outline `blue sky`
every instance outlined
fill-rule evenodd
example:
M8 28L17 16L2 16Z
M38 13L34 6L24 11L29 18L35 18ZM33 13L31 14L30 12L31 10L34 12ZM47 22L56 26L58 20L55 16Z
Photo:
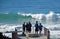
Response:
M60 12L60 0L0 0L0 12L19 12L32 13L46 13L50 11L59 12Z

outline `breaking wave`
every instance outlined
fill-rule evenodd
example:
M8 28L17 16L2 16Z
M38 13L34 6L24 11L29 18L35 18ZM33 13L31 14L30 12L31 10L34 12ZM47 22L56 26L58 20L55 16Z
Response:
M57 14L52 11L51 11L47 14L22 14L20 15L27 16L31 16L32 18L41 19L39 20L44 19L46 19L44 18L49 19L60 19L60 14L57 13Z
M6 31L14 31L15 30L15 27L22 26L20 25L21 21L26 20L27 21L27 20L30 20L33 19L32 22L34 22L34 20L38 19L37 20L44 20L44 23L47 19L49 22L48 23L50 23L51 20L55 21L54 20L59 22L59 24L55 24L53 25L51 24L50 25L46 23L42 25L50 30L51 33L50 34L51 35L51 38L60 38L60 21L57 20L60 20L60 14L57 13L55 13L51 11L48 14L31 14L31 13L30 14L25 14L25 13L9 14L10 13L0 14L0 22L1 24L0 24L0 32L3 32L3 31L6 32ZM3 24L3 23L1 23L3 21L6 22L6 20L9 21L12 23L14 21L14 23L15 23L15 21L18 21L19 22L20 19L20 23L16 25L16 24L13 24L11 25L11 24ZM9 36L9 37L13 34L10 33L10 34L6 34L6 33L4 35L6 34L6 36ZM12 21L9 20L12 20ZM14 20L16 20L14 21ZM56 32L56 31L58 31ZM4 21L5 20L5 21ZM34 23L35 24L35 23ZM2 27L3 26L3 27ZM53 33L53 34L52 34Z
M26 19L31 18L35 18L40 20L43 19L60 19L60 14L57 14L52 11L51 11L47 14L27 14L23 13L11 14L7 13L3 14L0 14L0 19L16 19L20 18L23 19L28 18Z

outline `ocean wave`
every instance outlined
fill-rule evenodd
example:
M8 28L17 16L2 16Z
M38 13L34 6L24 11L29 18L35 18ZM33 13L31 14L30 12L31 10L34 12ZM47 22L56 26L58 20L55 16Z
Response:
M31 16L33 18L40 19L38 20L44 19L48 19L46 20L51 19L60 19L60 14L57 14L52 11L51 11L47 14L29 14L31 13L27 14L21 14L20 12L21 15L26 16Z
M3 20L7 19L10 20L14 20L23 19L21 20L26 19L32 19L32 17L30 16L26 16L15 14L0 14L0 21L1 19Z
M41 20L44 19L44 20L47 19L45 20L54 19L60 19L60 14L56 13L55 13L52 11L51 11L47 14L42 14L44 13L39 14L35 14L27 13L29 14L23 13L18 12L17 14L9 14L11 13L0 14L0 18L4 18L9 19L7 18L13 19L24 18L22 19L28 18L26 19L31 18L32 19L33 18Z
M34 14L28 13L30 14L23 14L22 12L22 15L20 12L19 16L21 14L21 15L26 16L32 16L30 17L35 18L41 20L50 20L55 19L53 20L60 19L60 14L57 13L57 14L52 11L51 11L47 14Z
M30 22L35 23L35 21L40 21L38 22L44 23L55 24L60 23L60 14L56 13L55 13L52 11L51 11L47 14L42 14L44 13L39 14L35 14L29 13L30 14L22 13L16 13L18 14L14 13L16 14L11 13L5 14L0 14L0 23L23 23L25 20L25 22L32 21Z

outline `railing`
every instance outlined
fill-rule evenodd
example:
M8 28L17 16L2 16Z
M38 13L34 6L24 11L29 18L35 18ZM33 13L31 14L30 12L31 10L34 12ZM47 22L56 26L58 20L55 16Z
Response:
M49 29L48 29L44 27L44 35L48 36L47 37L47 39L50 39L50 33Z
M20 31L17 31L17 28L21 28L20 29L23 27L17 27L16 26L15 31L11 32L12 34L12 39L17 39L18 37L17 38L18 34L16 34ZM44 27L43 26L44 30L44 35L47 36L47 39L50 39L50 33L49 29L48 29ZM33 27L32 27L33 29L35 28ZM20 32L22 32L21 30ZM34 33L34 30L33 31ZM27 35L27 37L28 37L28 36Z
M44 35L47 36L47 39L50 39L50 33L49 29L45 28L47 27L42 27L44 28ZM34 30L35 30L33 25L32 29L33 27L33 32L34 34ZM17 28L19 28L18 26ZM21 26L20 28L22 28ZM27 37L28 37L28 36L27 35Z

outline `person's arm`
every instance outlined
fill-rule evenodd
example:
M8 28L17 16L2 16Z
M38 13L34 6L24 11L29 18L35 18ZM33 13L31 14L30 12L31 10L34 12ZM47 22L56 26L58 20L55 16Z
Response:
M35 26L36 28L36 23Z
M32 28L32 23L31 26Z
M43 25L42 26L43 28Z

